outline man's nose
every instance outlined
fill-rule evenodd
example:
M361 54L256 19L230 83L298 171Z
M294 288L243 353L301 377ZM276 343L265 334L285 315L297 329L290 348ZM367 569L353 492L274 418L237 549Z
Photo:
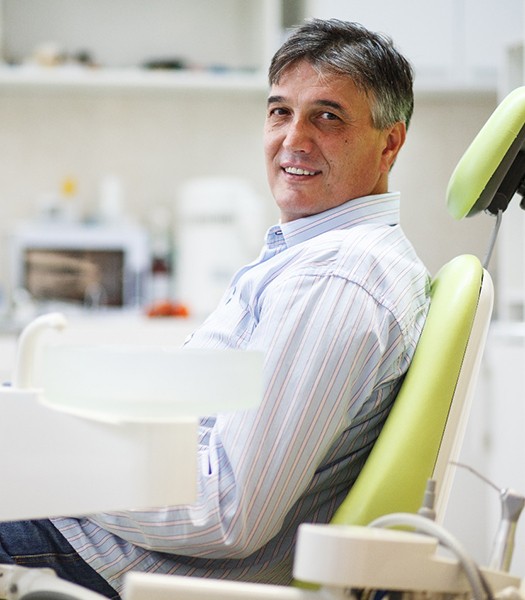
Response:
M289 123L285 138L283 142L283 147L288 150L295 152L309 152L312 145L312 140L310 127L308 123L301 119L295 119Z

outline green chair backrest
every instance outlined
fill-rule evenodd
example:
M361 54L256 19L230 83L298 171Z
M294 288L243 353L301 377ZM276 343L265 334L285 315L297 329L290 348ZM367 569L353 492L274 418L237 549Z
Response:
M499 104L466 150L451 176L447 190L447 207L450 214L458 220L466 216L471 216L486 210L495 214L498 209L505 210L523 176L523 158L517 159L525 143L525 85L512 90ZM520 163L518 170L511 174L515 159Z
M332 519L334 524L366 525L377 517L394 512L417 512L422 502L427 481L433 475L465 355L476 313L483 280L490 282L490 276L483 269L479 260L471 255L462 255L449 262L439 271L432 284L429 313L411 365L385 424L362 470L347 497ZM492 304L490 298L490 308L483 317L483 328L486 335ZM476 340L477 352L482 350L485 335L481 340Z

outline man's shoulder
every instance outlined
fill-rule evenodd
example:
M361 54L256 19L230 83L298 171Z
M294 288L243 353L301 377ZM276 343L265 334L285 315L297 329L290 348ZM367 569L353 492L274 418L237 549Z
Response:
M427 270L399 225L362 224L347 230L339 229L326 232L309 241L305 246L304 253L297 265L297 269L303 272L311 270L313 274L342 278L361 287L382 303L390 303L389 299L394 298L409 286L424 288L427 284L428 276Z
M390 262L398 251L404 252L412 248L410 244L398 225L368 224L356 225L348 229L336 229L324 232L304 243L300 257L306 265L310 262L315 263L318 259L323 260L331 259L332 266L353 272L366 268L366 264L381 262L381 264Z

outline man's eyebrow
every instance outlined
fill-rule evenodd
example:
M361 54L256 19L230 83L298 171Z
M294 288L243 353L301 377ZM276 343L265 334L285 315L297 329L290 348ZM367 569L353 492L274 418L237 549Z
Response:
M269 105L273 103L279 103L284 102L284 97L278 95L268 96L267 104Z
M339 103L335 101L329 100L320 99L314 103L324 107L331 108L344 112L346 112L346 111L343 106Z
M333 109L337 111L342 115L351 120L353 120L351 115L345 107L338 102L332 100L326 99L321 99L315 102L320 106Z

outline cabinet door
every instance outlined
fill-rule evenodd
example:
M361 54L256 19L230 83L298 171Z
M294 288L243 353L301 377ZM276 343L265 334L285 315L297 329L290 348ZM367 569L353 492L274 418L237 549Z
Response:
M465 0L465 68L476 81L490 81L497 80L505 59L505 50L521 43L523 39L523 0L498 0L496 8L494 0Z
M307 0L307 15L323 18L336 18L358 22L372 30L382 32L392 37L396 45L414 65L417 70L417 74L423 78L445 78L453 70L459 42L457 33L458 23L458 3L453 0L442 0L438 3L421 2L421 0L359 0L350 1L332 0Z
M512 489L521 494L525 494L525 451L524 447L525 415L525 369L525 331L521 324L499 323L495 322L489 335L484 364L488 375L487 398L488 462L483 474L501 489ZM493 541L501 515L499 497L495 490L487 488L488 509L487 519L482 526ZM525 517L523 513L518 523L514 556L510 572L522 574L525 570Z
M2 0L3 42L5 58L18 62L30 57L38 45L53 43L71 57L87 50L101 66L118 67L138 66L146 62L160 60L175 62L179 60L188 65L204 68L260 69L266 67L268 39L276 36L272 30L278 26L267 16L276 13L274 0L192 0L150 0L146 3L141 0L55 0Z
M495 6L493 0L442 0L438 2L422 2L418 0L351 0L307 0L307 15L325 18L333 17L360 22L370 29L387 33L416 68L416 86L435 88L463 88L485 85L495 89L498 82L498 70L501 66L505 47L517 41L522 33L522 20L523 8L521 0L502 0Z

